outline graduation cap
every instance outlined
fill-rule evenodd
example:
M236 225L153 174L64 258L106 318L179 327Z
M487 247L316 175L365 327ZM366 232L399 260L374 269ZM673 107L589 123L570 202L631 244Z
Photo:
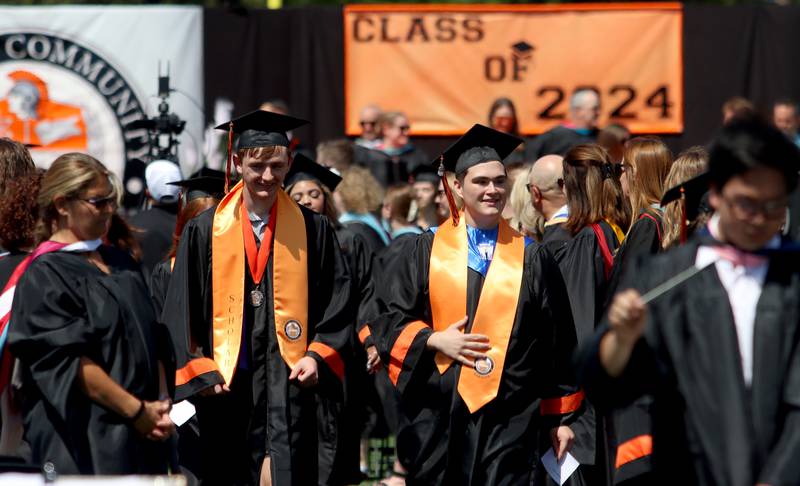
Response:
M482 163L494 161L501 162L513 152L523 141L518 137L498 131L480 124L476 124L459 139L444 151L433 164L438 164L438 174L442 179L454 224L458 224L459 214L454 198L445 177L445 171L453 172L458 175L466 172L469 168Z
M284 187L289 187L297 182L306 181L315 181L320 183L333 192L340 182L343 179L326 167L315 162L302 154L298 153L294 157L289 171L284 181Z
M229 183L229 176L231 168L234 133L239 135L237 150L262 147L277 146L289 147L290 142L286 133L311 122L306 120L264 110L256 110L217 126L216 129L228 130L228 152L226 172L226 183L225 192L227 192Z
M427 165L420 165L413 169L411 176L412 183L421 182L430 182L435 186L439 184L440 179L436 171L431 167Z
M203 197L212 197L221 199L225 192L225 173L221 171L207 168L205 167L194 173L189 179L169 183L172 185L182 187L186 195L186 202Z
M696 219L700 213L708 210L704 201L706 195L709 189L710 176L710 172L704 172L665 191L661 201L661 206L663 207L672 202L680 200L682 216L681 231L681 244L686 241L686 232L688 221Z

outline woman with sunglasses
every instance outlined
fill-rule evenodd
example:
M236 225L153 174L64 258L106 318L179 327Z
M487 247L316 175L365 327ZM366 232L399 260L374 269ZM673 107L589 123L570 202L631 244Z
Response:
M502 97L495 100L491 105L488 116L488 126L498 131L520 137L518 122L515 105L511 99ZM503 162L507 167L520 165L525 162L524 158L525 144L520 144Z
M19 360L23 376L25 438L30 445L34 464L52 463L59 474L165 474L171 454L165 441L175 430L169 415L169 377L175 377L167 335L158 325L140 269L126 252L102 244L117 206L117 195L108 170L99 162L86 154L72 153L59 157L43 177L38 198L40 214L36 236L39 244L24 264L23 273L16 286L8 332L9 351Z

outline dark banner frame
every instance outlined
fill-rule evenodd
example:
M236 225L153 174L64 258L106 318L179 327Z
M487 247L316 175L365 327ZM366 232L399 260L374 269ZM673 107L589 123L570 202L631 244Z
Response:
M234 10L214 8L205 10L205 100L207 113L212 113L215 100L224 97L234 102L236 114L250 111L268 99L279 98L288 102L293 114L313 120L313 126L297 131L301 141L310 148L319 141L344 137L344 78L343 19L341 7L299 7L279 10ZM800 6L712 6L686 4L684 8L684 131L682 135L663 136L675 152L693 145L705 145L720 127L722 103L734 96L745 96L769 115L773 101L787 97L800 101L800 65L793 56L800 42ZM431 153L436 153L451 142L453 138L421 138L416 141ZM375 68L380 69L385 60L376 60Z

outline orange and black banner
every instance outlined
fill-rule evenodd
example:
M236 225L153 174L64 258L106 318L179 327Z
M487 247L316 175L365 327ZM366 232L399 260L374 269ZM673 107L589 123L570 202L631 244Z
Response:
M412 122L412 135L460 135L476 122L485 122L492 102L499 97L509 97L516 105L522 134L538 134L566 120L571 93L588 87L598 91L601 101L601 125L618 121L637 133L681 133L683 128L682 6L677 3L634 3L626 4L530 5L349 5L344 10L345 90L345 128L350 136L360 133L359 110L374 103L386 110L404 111Z

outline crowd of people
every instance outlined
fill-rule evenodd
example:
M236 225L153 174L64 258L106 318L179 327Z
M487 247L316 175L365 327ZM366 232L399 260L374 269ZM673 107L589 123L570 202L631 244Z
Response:
M514 102L500 97L486 117L435 158L428 155L409 139L411 121L402 113L369 106L361 111L359 138L324 141L313 151L292 139L292 132L306 124L277 100L217 127L230 137L225 171L204 169L186 179L173 162L154 161L145 170L149 208L129 217L120 209L122 189L117 177L87 153L61 154L45 172L36 168L24 144L0 138L0 410L0 471L32 471L48 463L59 475L184 474L192 485L348 485L367 480L369 437L396 437L393 463L380 485L800 485L800 257L792 229L800 226L797 186L800 163L797 104L786 100L775 103L772 120L764 120L747 100L735 97L723 106L723 127L708 147L690 147L675 156L657 136L634 136L621 124L599 127L598 93L584 89L573 94L567 121L527 142L520 136ZM580 464L564 483L544 463L562 464L569 459Z

